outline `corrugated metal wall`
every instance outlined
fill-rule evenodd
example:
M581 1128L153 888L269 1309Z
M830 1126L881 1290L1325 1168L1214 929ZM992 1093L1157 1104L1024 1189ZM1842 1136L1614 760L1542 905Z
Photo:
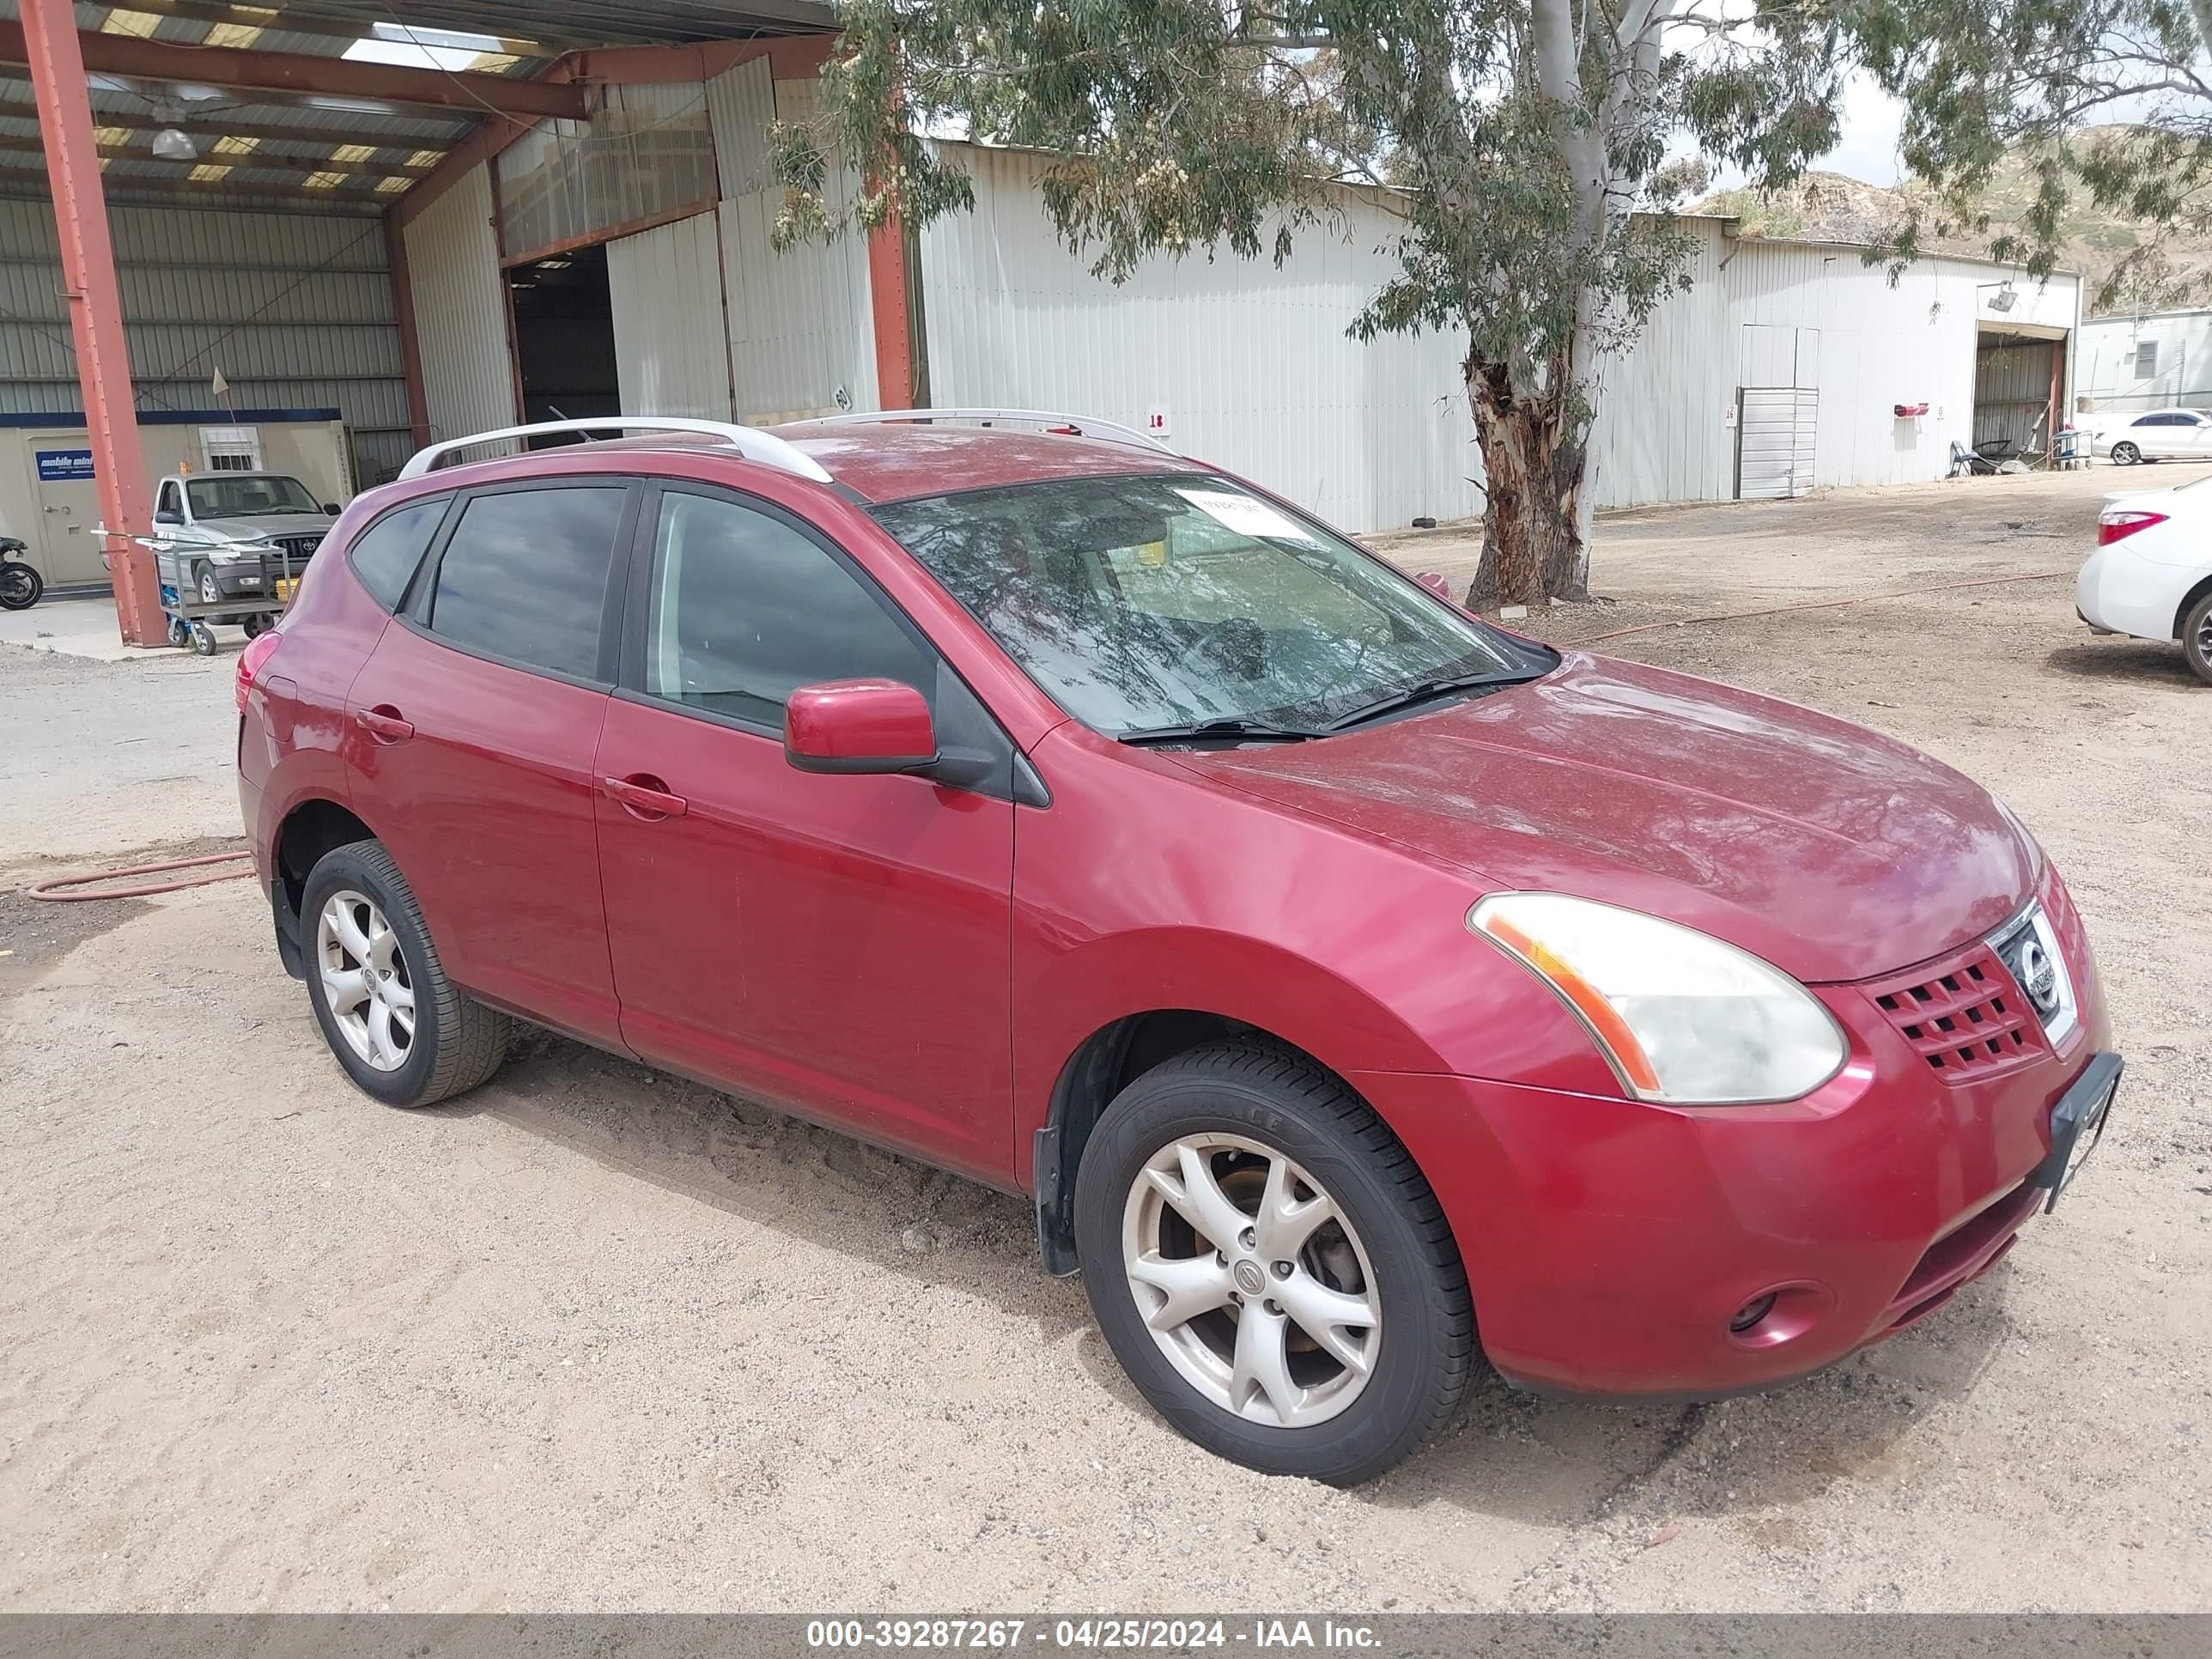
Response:
M624 413L729 419L732 414L728 356L721 347L726 326L717 216L707 212L611 242L606 249L622 408Z
M356 474L365 482L394 471L409 449L405 393L382 222L370 216L116 204L110 212L133 374L142 410L205 409L218 404L211 378L221 369L236 408L337 409L355 439ZM0 413L79 413L81 401L51 206L46 200L0 199Z
M515 258L715 198L715 152L704 91L699 84L608 85L602 105L589 123L551 119L539 124L501 153L494 163L507 254Z
M1149 261L1120 289L1099 281L1058 241L1036 193L1042 163L1029 155L958 147L975 180L976 210L935 222L920 236L933 402L1074 410L1142 427L1154 404L1170 409L1174 447L1239 471L1354 531L1402 526L1419 513L1449 518L1475 512L1480 497L1467 478L1477 471L1456 338L1391 337L1364 345L1346 337L1344 328L1395 265L1386 248L1397 223L1381 205L1347 191L1340 232L1307 231L1281 271L1229 257Z
M517 416L502 273L492 222L493 204L489 173L482 164L472 168L405 228L404 232L428 411L434 436L442 438L514 424Z
M1986 441L2008 439L2017 451L2042 448L2043 429L2047 423L2052 368L2052 342L2038 340L1986 346L1977 353L1972 444L1977 447Z
M782 190L767 182L764 149L768 119L805 121L816 107L817 88L812 79L772 82L763 101L764 64L757 61L727 72L708 86L724 198L719 210L732 374L738 419L764 422L804 415L879 408L865 242L857 234L775 251L769 235L783 200ZM842 170L833 170L829 191L838 204L848 200L854 183Z

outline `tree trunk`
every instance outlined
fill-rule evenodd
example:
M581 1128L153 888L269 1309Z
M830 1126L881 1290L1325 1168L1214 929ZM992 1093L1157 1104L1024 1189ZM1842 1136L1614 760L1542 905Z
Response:
M1468 597L1469 605L1539 605L1559 599L1580 599L1586 595L1585 517L1580 511L1587 453L1585 435L1572 429L1566 416L1563 374L1552 376L1553 389L1536 398L1516 393L1506 365L1469 360L1466 379L1486 474L1486 501L1481 559Z

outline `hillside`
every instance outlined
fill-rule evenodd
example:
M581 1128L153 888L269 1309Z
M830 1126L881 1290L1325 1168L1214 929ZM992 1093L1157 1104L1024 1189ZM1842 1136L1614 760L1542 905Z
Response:
M1696 204L1695 211L1736 216L1744 235L1868 244L1880 241L1904 220L1914 200L1928 201L1919 186L1881 187L1835 173L1814 172L1793 188L1774 192L1740 190L1717 192ZM2060 264L2083 275L2085 303L2095 315L2097 294L2118 263L2148 239L2143 225L2086 205L2068 218ZM2176 233L2166 238L2160 276L2140 294L2124 294L2110 309L2148 308L2199 302L2212 275L2212 236ZM2021 169L2008 168L1994 183L1984 202L1991 219L1988 232L1923 236L1929 252L1985 255L1990 239L2020 225L2032 198L2033 186Z

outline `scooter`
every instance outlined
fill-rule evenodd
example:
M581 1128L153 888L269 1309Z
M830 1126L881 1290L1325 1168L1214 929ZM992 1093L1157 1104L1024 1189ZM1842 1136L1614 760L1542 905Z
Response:
M26 551L26 543L17 538L0 537L0 610L23 611L35 605L43 593L44 582L40 574L33 566L13 556Z

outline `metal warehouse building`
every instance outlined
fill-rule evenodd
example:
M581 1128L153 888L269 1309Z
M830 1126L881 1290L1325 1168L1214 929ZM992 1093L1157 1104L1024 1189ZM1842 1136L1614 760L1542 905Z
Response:
M805 118L831 39L828 9L800 0L601 0L552 9L508 0L314 0L270 12L211 0L141 0L132 8L0 0L0 529L24 538L50 581L98 578L94 521L144 526L148 477L176 468L265 464L336 498L388 477L419 442L554 415L680 414L766 422L845 408L982 405L1075 410L1147 427L1363 532L1480 510L1458 340L1434 336L1355 343L1344 328L1391 270L1399 218L1382 193L1347 189L1283 268L1225 258L1152 261L1124 286L1103 285L1054 236L1037 195L1035 156L956 145L977 185L974 214L776 252L769 238L782 199L765 171L769 124ZM1730 220L1697 219L1689 289L1665 303L1635 350L1608 364L1594 478L1601 506L1759 496L1942 477L1953 447L2000 437L2040 447L2075 394L2079 285L2068 275L2039 285L1978 260L1925 259L1893 283L1851 249L1739 237ZM123 594L125 637L158 638L140 597Z

